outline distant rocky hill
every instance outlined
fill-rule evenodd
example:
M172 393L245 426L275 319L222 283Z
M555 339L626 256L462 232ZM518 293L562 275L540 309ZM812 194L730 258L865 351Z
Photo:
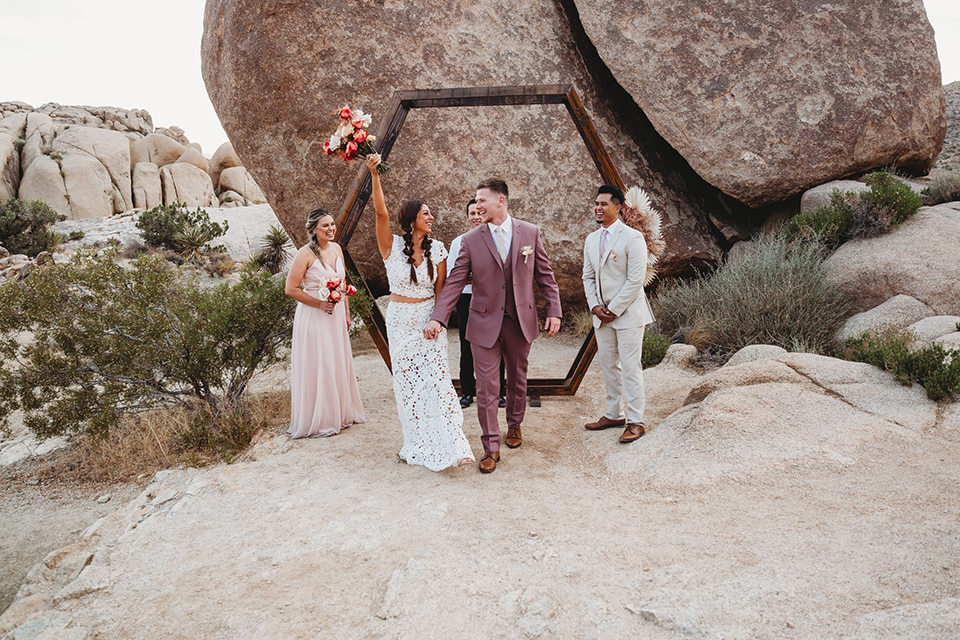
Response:
M946 118L947 122L946 135L942 151L934 168L948 170L960 170L960 80L943 86L946 103Z

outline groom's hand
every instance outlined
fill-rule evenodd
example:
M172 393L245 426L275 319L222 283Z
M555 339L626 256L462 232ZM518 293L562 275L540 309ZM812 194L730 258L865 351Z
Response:
M430 320L426 326L423 330L424 337L428 339L433 340L437 339L440 333L442 325L436 320Z
M559 331L561 323L561 319L556 317L547 317L544 328L547 332L547 337L552 337Z
M602 323L607 323L611 322L616 319L617 316L604 306L598 305L592 308L592 313L601 320Z

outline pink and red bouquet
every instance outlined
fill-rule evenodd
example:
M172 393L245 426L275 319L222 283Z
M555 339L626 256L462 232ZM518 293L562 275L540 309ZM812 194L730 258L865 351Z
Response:
M335 132L323 146L324 153L331 156L336 155L341 157L346 161L351 161L358 157L363 158L372 153L376 153L373 143L377 137L369 134L368 128L371 122L371 116L358 109L351 109L347 104L337 112L339 123ZM386 173L389 168L385 163L381 162L377 168L380 174Z
M325 287L320 289L320 299L326 301L336 303L342 300L344 295L351 296L356 294L358 289L353 285L344 283L339 277L332 277L327 282Z

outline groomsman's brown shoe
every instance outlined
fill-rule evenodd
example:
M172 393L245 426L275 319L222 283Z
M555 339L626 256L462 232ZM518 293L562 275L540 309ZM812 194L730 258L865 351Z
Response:
M486 451L479 463L479 469L481 473L491 473L495 470L500 458L499 451Z
M520 425L509 427L507 435L504 441L508 448L517 448L521 446L522 442L522 437Z
M645 431L643 424L633 423L627 424L623 433L619 439L619 442L624 443L632 442L644 435Z
M626 421L624 419L614 420L609 419L605 416L602 416L598 421L585 424L585 428L588 430L600 430L615 427L619 427L624 425Z

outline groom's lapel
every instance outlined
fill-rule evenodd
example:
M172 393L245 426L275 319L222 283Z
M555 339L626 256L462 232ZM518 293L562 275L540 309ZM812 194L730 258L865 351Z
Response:
M511 269L515 269L521 245L522 245L522 237L523 233L521 227L515 218L513 221L513 230L510 251L509 250L508 260L510 260L511 265Z
M622 225L616 225L615 231L611 233L606 246L606 253L601 258L600 267L604 265L606 260L613 250L622 232Z
M492 255L496 263L502 266L498 251L494 240L487 224L484 224L480 232L485 244Z

